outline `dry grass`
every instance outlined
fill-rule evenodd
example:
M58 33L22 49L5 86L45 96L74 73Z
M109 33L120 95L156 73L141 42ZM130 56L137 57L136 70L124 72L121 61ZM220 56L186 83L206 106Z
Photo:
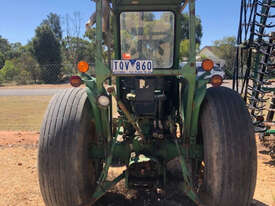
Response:
M22 85L18 85L15 83L10 83L6 84L0 85L0 90L3 89L34 89L45 88L43 89L48 88L69 88L72 86L68 83L60 84L34 84Z
M23 96L4 96L0 98L0 130L13 131L39 131L41 122L43 118L44 113L51 98L50 96L29 96L31 97Z

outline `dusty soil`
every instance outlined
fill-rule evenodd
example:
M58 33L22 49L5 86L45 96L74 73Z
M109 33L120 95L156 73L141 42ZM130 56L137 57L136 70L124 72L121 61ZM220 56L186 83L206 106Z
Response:
M21 206L25 205L32 206L44 206L43 201L40 194L37 176L37 145L39 133L37 132L14 132L0 131L0 201L0 206ZM258 171L257 186L252 206L275 206L275 162L270 156L266 154L266 148L258 143ZM137 197L135 192L126 190L121 181L115 188L96 204L99 206L113 206L117 205L122 206L126 205L138 206L145 205L142 196ZM112 168L109 174L109 178L113 177L123 170L123 168ZM187 199L185 204L176 204L171 202L163 205L190 206L192 205Z

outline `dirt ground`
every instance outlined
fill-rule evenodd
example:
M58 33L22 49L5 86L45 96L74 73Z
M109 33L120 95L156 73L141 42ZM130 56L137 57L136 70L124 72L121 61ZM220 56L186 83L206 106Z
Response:
M37 147L39 132L20 132L0 131L0 200L0 206L44 206L43 201L39 190L37 174ZM262 145L258 144L258 172L257 185L253 204L250 206L275 206L275 161L271 159L269 155L266 154L266 149ZM121 182L110 192L96 205L113 206L117 205L121 206L126 205L139 206L144 205L142 198L132 199L134 191L127 191ZM109 174L109 176L113 177L123 170L123 168L112 168ZM191 204L188 200L184 206L191 206ZM170 205L180 205L168 203ZM166 203L165 206L169 206Z

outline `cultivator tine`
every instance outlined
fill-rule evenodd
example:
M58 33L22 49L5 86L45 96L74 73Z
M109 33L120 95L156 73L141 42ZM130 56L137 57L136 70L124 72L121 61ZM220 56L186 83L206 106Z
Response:
M270 92L266 90L261 89L263 88L258 89L250 86L247 87L249 87L249 91L250 89L253 93L254 91L259 93L262 94L266 94ZM252 95L252 94L249 93L249 95L253 96Z
M266 99L260 98L256 98L255 96L251 96L250 98L249 96L249 100L254 100L255 102L259 102L263 103L267 101L268 99L267 97Z
M270 15L262 14L257 12L257 16L268 18L275 18L275 15Z
M275 25L269 25L263 24L256 22L255 21L255 25L262 28L271 28L275 27Z
M274 3L270 1L269 2L271 3L263 3L259 1L258 2L257 4L263 7L268 8L275 8L275 3Z
M275 109L275 96L273 91L273 93L272 100L271 100L267 115L266 120L266 121L271 122L273 121Z
M269 37L269 34L263 34L256 31L252 33L256 35L259 37Z
M269 56L269 57L273 57L275 55L268 53L266 53L268 52L262 49L259 49L259 51L261 54Z
M260 42L262 43L256 42L252 43L254 44L256 48L259 48L263 46L275 46L273 45L275 44L271 43L265 41ZM265 63L264 61L263 63Z
M262 61L258 63L267 67L274 67L275 65L274 63L271 63ZM273 44L271 45L269 46L273 46L274 48L274 44ZM274 55L274 54L273 53L273 55Z
M255 83L259 84L260 85L268 85L268 81L256 79L254 77L250 77L250 81L251 80ZM262 74L265 72L261 72Z
M263 122L264 125L270 127L274 127L275 126L275 122Z
M248 108L252 110L259 110L260 111L265 110L265 107L264 106L260 107L257 107L252 105L248 105Z

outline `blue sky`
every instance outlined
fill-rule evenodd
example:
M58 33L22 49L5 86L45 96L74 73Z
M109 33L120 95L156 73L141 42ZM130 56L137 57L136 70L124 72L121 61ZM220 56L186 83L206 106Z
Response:
M34 35L34 30L51 11L63 17L67 14L71 15L75 12L80 12L83 24L82 28L84 32L86 22L91 14L95 9L95 4L88 0L0 0L1 9L0 10L0 35L13 43L18 41L25 45ZM239 16L240 4L241 0L197 0L196 13L202 18L203 31L202 46L208 45L212 45L213 41L228 36L236 35L237 31Z

